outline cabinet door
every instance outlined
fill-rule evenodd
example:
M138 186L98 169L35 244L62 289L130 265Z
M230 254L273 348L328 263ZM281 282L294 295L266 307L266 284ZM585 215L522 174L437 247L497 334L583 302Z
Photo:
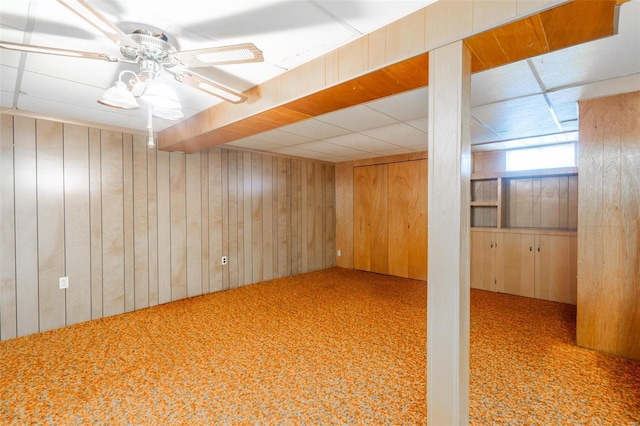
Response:
M485 232L472 229L470 233L470 288L484 289L484 236Z
M357 269L387 274L388 270L388 164L381 165L354 167L354 268Z
M399 276L423 280L427 280L427 160L419 160L389 164L389 274Z
M536 238L536 274L535 297L542 299L566 303L576 304L576 279L572 275L572 260L575 256L572 252L577 244L572 244L573 237L569 236L547 235L538 235Z
M531 297L535 296L534 286L535 272L535 236L530 234L509 233L504 235L504 242L503 246L504 258L504 285L502 291L509 294Z

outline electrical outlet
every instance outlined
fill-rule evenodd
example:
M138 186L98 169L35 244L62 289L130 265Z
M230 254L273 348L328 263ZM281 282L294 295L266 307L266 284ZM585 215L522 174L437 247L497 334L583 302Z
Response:
M69 278L67 277L60 277L59 280L59 288L62 289L68 289L69 287Z
M227 263L227 258L226 256L222 256L221 261L221 265L226 265Z
M341 255L341 250L337 250L337 256L340 257Z

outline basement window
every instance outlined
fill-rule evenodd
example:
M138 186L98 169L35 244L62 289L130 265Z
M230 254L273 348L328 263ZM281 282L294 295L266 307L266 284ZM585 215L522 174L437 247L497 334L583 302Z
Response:
M506 151L506 168L508 171L543 169L554 168L575 167L576 163L575 159L575 143L570 143L566 144L562 144L510 150Z

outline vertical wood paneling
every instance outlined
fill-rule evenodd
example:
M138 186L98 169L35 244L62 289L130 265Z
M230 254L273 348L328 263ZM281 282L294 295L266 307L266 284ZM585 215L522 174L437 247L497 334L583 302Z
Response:
M195 153L186 155L186 178L185 182L186 194L186 296L190 297L203 294L202 273L202 200L201 175L201 153Z
M227 155L228 165L228 185L226 186L228 193L228 236L228 281L229 283L228 288L238 288L239 253L238 246L239 237L238 226L238 152L234 151L228 151Z
M324 224L323 228L324 234L322 239L325 244L323 248L324 258L323 268L333 267L335 264L335 203L335 166L324 165L326 172L325 182L324 182L323 186L325 190L325 197L320 210L324 212Z
M298 274L301 269L302 255L301 214L302 191L301 184L301 170L300 166L301 162L296 160L291 160L291 174L292 196L291 206L292 226L292 274Z
M148 290L149 306L154 306L158 304L158 293L159 289L158 272L158 199L157 194L158 190L157 173L157 152L155 147L151 148L147 148L147 200L148 224L148 260L149 264L148 271Z
M335 247L335 167L329 164L218 148L189 156L148 149L143 136L44 121L2 115L2 193L2 272L0 290L0 340L93 319L221 289L332 266ZM58 290L58 276L70 276L70 290ZM228 256L228 266L219 265L222 254Z
M221 266L221 257L227 253L223 253L223 247L226 249L225 239L227 235L227 230L223 231L223 218L227 217L226 210L223 214L223 203L222 199L223 189L227 183L226 174L223 174L222 159L224 155L226 161L226 150L222 151L218 148L213 148L208 151L209 165L209 246L210 261L209 292L219 291L223 289L223 273L225 273L228 280L228 267Z
M101 134L100 130L96 129L89 129L89 167L90 203L90 242L91 246L90 250L91 290L91 318L95 319L103 317L103 267L102 250L103 246L102 239L102 197Z
M389 164L389 212L388 216L389 234L388 245L389 255L389 274L423 280L427 280L427 160L412 161Z
M170 199L170 153L162 151L157 151L157 212L158 236L157 240L158 244L158 303L162 304L171 301L171 219L170 208L171 204Z
M315 269L322 269L324 265L323 260L324 260L323 245L324 242L322 237L323 233L325 216L322 213L322 206L324 199L324 184L326 176L326 169L322 163L315 163L314 168L315 186L314 190L315 196L314 209L313 207L315 226L314 235L315 249Z
M263 280L263 267L264 255L259 255L263 248L263 240L264 236L263 227L263 198L264 194L263 187L263 159L261 154L253 153L251 157L251 205L252 247L253 258L252 271L252 282L258 282Z
M170 201L171 239L170 245L171 251L171 300L178 300L187 297L186 277L187 267L187 241L186 230L187 226L186 219L186 159L183 153L174 152L170 154L169 162L170 186Z
M0 234L3 238L0 238L0 340L5 340L17 337L16 298L16 252L14 202L15 198L14 189L14 138L13 117L8 115L0 115Z
M133 187L133 240L134 262L134 309L141 309L149 306L149 273L150 269L149 256L149 213L148 208L150 199L148 191L147 149L145 138L141 136L134 136L132 145Z
M273 158L265 155L262 162L262 206L263 210L262 215L262 256L263 260L262 271L264 281L274 278L274 250L273 213L274 185Z
M354 268L381 273L388 273L388 164L354 167Z
M287 200L287 195L288 191L287 184L287 166L288 160L278 156L277 161L277 247L273 248L277 250L277 262L276 277L282 277L290 274L288 267L289 263L287 255L289 242L288 241L287 214L288 205Z
M133 148L132 135L128 134L123 134L123 207L124 215L123 219L124 227L124 262L125 278L124 282L125 304L125 312L129 312L135 310L135 265L134 242L134 205L133 196L134 192L133 185Z
M125 279L124 250L124 207L123 152L123 137L122 133L103 130L101 134L102 210L102 242L103 270L103 316L110 316L125 312L125 289L123 284Z
M91 320L91 233L90 210L89 141L89 128L67 124L64 127L64 203L65 255L66 274L69 278L71 284L66 292L66 325Z
M37 187L36 154L36 140L35 119L15 116L14 123L15 212L16 266L17 331L18 337L39 331L38 284L38 244Z
M201 185L201 209L200 213L201 223L201 263L202 285L202 291L205 295L210 292L210 270L209 239L209 151L201 151L200 158L201 169L200 173Z
M335 166L335 222L336 226L335 235L336 261L336 266L346 268L353 268L353 246L354 246L353 233L353 164L349 162L345 163L340 163ZM337 256L338 249L341 254Z
M38 263L40 331L44 331L64 326L66 322L66 297L65 290L60 290L58 283L59 277L65 276L64 229L64 192L63 141L62 124L37 119L36 124L37 156L37 196L38 212L37 216L38 228Z
M640 179L637 172L640 167L640 124L637 119L640 114L640 92L626 94L580 102L580 167L590 171L581 175L578 185L579 189L578 230L580 237L578 252L577 345L634 359L640 359L640 271L639 222Z
M243 208L242 212L243 218L243 274L242 286L253 282L253 254L252 231L252 153L246 151L243 155L243 161L242 165L243 169Z

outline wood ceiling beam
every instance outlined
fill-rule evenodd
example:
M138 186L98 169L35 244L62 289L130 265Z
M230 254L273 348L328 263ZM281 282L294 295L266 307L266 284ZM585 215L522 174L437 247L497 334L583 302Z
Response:
M435 21L430 6L394 23L247 91L249 102L239 105L222 103L185 120L159 133L158 144L160 150L194 152L274 129L319 115L426 86L428 82L428 50L434 47L429 44L428 24ZM576 0L474 35L462 37L472 53L472 71L477 72L612 35L616 29L615 8L622 0ZM440 0L438 8L459 7L459 3ZM469 0L472 7L476 0Z

